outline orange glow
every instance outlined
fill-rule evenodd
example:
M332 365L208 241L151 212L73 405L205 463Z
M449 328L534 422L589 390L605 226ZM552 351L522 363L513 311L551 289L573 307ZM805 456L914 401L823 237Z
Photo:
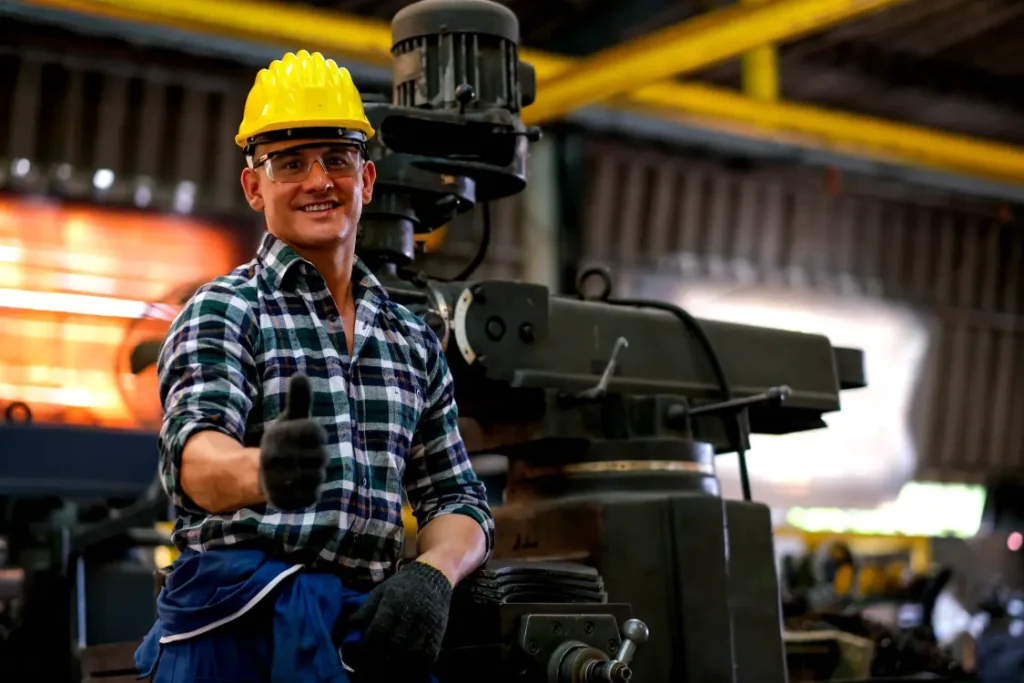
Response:
M122 428L156 428L160 412L154 368L133 375L128 369L128 357L134 345L145 338L162 338L177 308L149 306L165 299L170 291L226 273L245 259L237 239L228 232L186 218L82 207L69 207L0 198L0 408L12 401L23 401L31 407L34 420Z

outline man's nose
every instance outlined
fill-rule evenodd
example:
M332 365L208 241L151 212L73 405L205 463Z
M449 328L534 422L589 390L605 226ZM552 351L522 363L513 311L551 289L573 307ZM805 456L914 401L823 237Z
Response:
M311 191L322 192L333 187L333 181L327 173L319 159L316 159L311 163L311 167L305 183L307 189Z

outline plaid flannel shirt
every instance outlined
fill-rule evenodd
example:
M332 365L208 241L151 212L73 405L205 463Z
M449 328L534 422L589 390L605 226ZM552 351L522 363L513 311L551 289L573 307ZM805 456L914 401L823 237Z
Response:
M356 309L354 352L349 358L342 323L325 282L313 266L280 240L266 234L253 261L201 287L173 323L159 358L160 392L165 414L159 440L162 481L178 513L173 539L177 547L204 550L220 547L254 545L333 569L350 581L375 584L393 573L404 541L402 485L421 527L442 514L470 515L484 528L489 553L493 540L493 521L483 486L472 470L458 426L451 374L436 336L417 315L390 300L381 284L357 258L352 278ZM258 446L267 424L282 412L288 378L300 371L309 377L313 394L313 417L327 430L329 459L321 500L309 509L289 514L263 504L224 514L211 514L195 504L180 486L182 448L191 435L212 428L248 446Z

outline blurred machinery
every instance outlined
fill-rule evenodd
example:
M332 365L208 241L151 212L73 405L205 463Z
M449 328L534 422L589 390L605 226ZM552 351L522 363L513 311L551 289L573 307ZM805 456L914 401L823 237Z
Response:
M1024 594L1018 590L1012 590L1004 585L996 585L982 602L982 624L977 636L978 680L982 683L1007 683L1020 680L1024 669Z
M782 571L785 634L790 681L815 681L871 677L884 679L920 675L937 676L952 680L970 680L970 676L946 648L940 645L933 625L937 601L953 575L951 568L926 566L926 539L846 536L824 540L801 557L785 556Z
M534 98L533 68L519 60L519 24L513 12L490 0L422 0L401 10L393 20L394 89L392 103L367 101L367 113L378 132L367 152L378 166L378 194L365 211L358 252L372 265L394 298L420 314L441 339L453 371L461 415L478 423L481 436L473 451L506 456L510 463L505 505L496 508L497 536L493 561L457 591L438 677L445 683L479 680L565 683L703 681L785 683L787 677L769 509L751 500L743 459L751 432L781 434L825 427L820 415L840 409L840 390L865 386L862 353L834 347L822 336L696 320L679 308L662 302L616 299L608 273L590 270L580 281L580 292L597 283L598 295L556 296L540 285L502 281L467 282L485 254L490 231L488 202L523 191L528 144L540 131L524 126L518 115ZM128 675L134 638L113 625L146 623L148 612L132 620L100 615L97 610L123 610L128 602L151 609L151 583L132 591L125 577L150 577L150 567L132 555L142 545L166 542L150 531L164 504L158 490L144 487L155 471L155 445L150 435L125 436L115 445L82 431L68 463L37 463L38 468L76 476L80 490L46 490L49 503L9 518L13 564L24 570L23 614L5 649L14 679L74 680L76 652L88 676ZM430 244L430 235L478 204L484 216L484 238L476 258L455 279L445 281L411 270L418 244ZM715 453L739 451L745 500L722 500L715 474ZM3 426L4 453L39 450L31 425ZM96 520L63 504L91 482L106 502ZM136 500L126 505L113 483L130 472ZM24 652L52 652L61 641L70 644L67 655L25 661ZM129 468L118 459L139 452ZM118 577L116 594L103 574ZM133 363L146 367L143 350Z

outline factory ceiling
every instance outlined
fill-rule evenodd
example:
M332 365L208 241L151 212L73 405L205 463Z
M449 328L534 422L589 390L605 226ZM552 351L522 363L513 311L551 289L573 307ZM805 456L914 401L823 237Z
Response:
M860 172L863 157L876 166L864 171L882 176L949 187L948 178L925 178L916 172L947 174L992 184L986 193L1018 201L1024 182L1024 116L1021 48L1016 39L1024 25L1024 4L1014 0L778 0L767 0L767 5L829 8L836 18L819 30L786 32L786 19L750 20L750 9L720 0L503 0L520 18L525 57L536 64L543 94L562 88L561 102L545 110L542 100L525 114L544 124L564 114L576 103L561 81L579 79L594 54L616 50L630 59L658 45L652 33L681 28L677 44L687 46L686 25L712 11L746 12L746 37L727 36L734 55L759 25L785 36L777 48L778 99L759 102L745 85L741 58L705 59L699 49L677 56L683 75L640 82L641 89L628 93L610 88L598 100L620 131L625 127L620 112L653 114L659 135L673 125L685 133L675 137L749 151L775 162L826 165ZM386 90L388 36L386 21L411 0L309 0L282 5L263 4L266 29L259 35L242 36L243 21L213 21L204 34L247 39L249 50L241 70L248 74L254 59L253 45L262 45L269 57L279 45L304 44L317 34L316 21L293 18L299 5L337 17L340 26L366 25L366 30L327 31L325 50L343 50L379 71L362 81L371 89ZM192 0L155 10L151 1L21 0L8 7L47 7L124 17L125 7L150 7L140 25L182 26L181 6L202 7ZM68 44L74 41L44 37L24 26L0 21L1 44L9 48L40 40ZM267 33L280 25L268 20L275 7L287 10L286 34L277 42ZM151 47L148 62L172 61L183 67L190 61ZM228 59L211 68L197 67L205 75L236 72ZM699 30L696 38L707 40L717 28ZM108 40L111 59L124 49ZM850 9L856 4L873 6L870 12ZM844 166L843 155L857 159Z
M788 101L812 104L1007 142L1024 142L1024 46L1019 39L1024 30L1024 3L1014 0L912 0L786 44L780 50L780 94ZM638 0L626 4L617 0L502 0L519 16L524 44L542 50L581 57L732 3L724 0ZM310 0L304 4L362 16L389 19L409 0ZM739 58L687 75L686 80L739 89L742 81Z

